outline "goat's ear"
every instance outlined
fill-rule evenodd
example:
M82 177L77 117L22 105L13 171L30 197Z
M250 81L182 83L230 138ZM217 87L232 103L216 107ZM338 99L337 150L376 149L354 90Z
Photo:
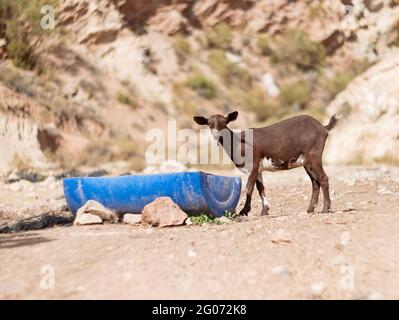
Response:
M231 122L236 120L238 116L238 112L236 111L233 112L228 114L226 118L227 119L227 123Z
M193 118L193 119L197 124L202 125L207 125L208 123L208 119L202 116L196 116L194 117Z

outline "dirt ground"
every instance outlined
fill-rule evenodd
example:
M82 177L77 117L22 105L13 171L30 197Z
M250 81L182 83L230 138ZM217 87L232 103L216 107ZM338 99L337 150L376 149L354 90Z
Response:
M271 207L270 216L260 217L260 200L256 194L251 215L244 221L218 225L187 226L161 229L126 225L111 225L68 227L56 227L44 230L0 235L0 299L48 298L53 299L293 299L399 299L399 167L345 167L327 167L330 180L334 213L310 215L306 213L312 185L302 168L282 173L265 173L264 178ZM62 193L60 184L52 187L39 182L29 192L10 190L2 184L1 189L2 204L26 205L52 201Z

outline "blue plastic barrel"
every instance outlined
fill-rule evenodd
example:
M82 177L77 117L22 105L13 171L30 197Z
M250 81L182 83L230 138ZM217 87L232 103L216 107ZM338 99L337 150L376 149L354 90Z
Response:
M182 210L188 213L208 213L217 216L221 216L227 212L234 212L240 198L241 186L241 178L214 175L202 172L182 172L178 173L145 175L134 175L114 177L87 177L67 178L63 180L65 196L70 210L74 213L89 200L95 200L107 208L120 213L140 213L145 206L159 197L167 196L180 206Z

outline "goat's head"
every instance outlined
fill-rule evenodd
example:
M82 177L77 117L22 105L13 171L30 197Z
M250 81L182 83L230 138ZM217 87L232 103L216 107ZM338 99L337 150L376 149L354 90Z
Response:
M227 124L231 122L236 120L238 116L238 111L233 111L235 112L230 113L226 116L220 115L214 115L209 118L209 119L205 117L201 116L195 116L193 119L197 124L202 125L208 125L211 131L213 136L216 137L219 133L221 131L225 129L227 129Z

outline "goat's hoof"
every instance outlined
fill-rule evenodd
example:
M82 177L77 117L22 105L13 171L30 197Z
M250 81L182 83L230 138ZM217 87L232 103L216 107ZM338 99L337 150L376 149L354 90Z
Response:
M322 208L324 209L320 212L323 213L327 213L325 214L331 213L331 209L330 208L326 209L328 208Z
M307 213L314 213L315 212L315 208L308 208L307 211Z
M269 207L265 207L262 209L261 216L264 216L269 214L270 207L269 209Z
M248 216L248 214L250 210L251 209L244 208L240 211L239 216Z

